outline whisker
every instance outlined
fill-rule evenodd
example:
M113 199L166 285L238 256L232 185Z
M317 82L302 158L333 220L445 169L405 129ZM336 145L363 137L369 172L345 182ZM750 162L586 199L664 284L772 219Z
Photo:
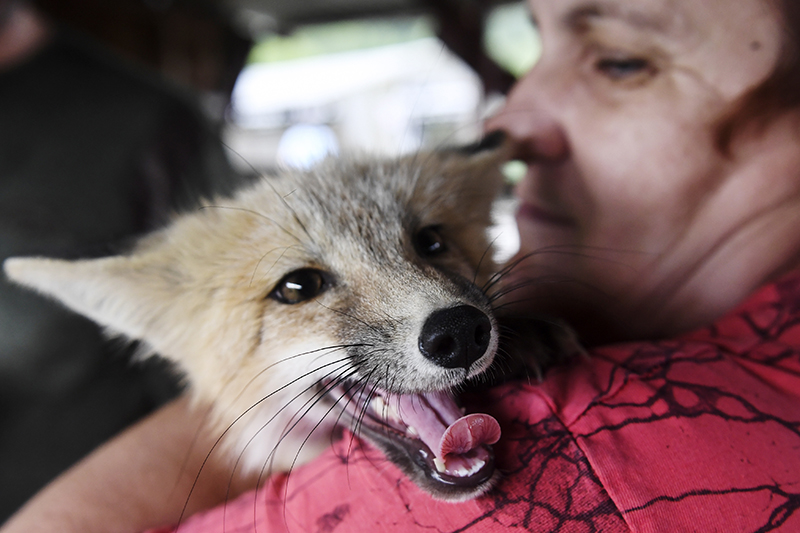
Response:
M493 304L495 301L499 300L508 295L529 286L536 286L560 284L572 284L582 286L591 287L591 286L573 279L569 278L542 275L542 276L528 278L520 280L512 284L506 285L489 295L489 302Z
M493 250L495 242L498 240L499 236L493 238L487 247L482 254L477 265L476 264L475 273L472 280L473 285L475 285L480 272L481 267L486 256Z
M249 213L265 219L274 225L279 229L288 235L300 244L305 244L304 241L299 238L290 231L284 227L274 219L262 213L248 208L235 206L213 205L206 205L199 208L200 210L211 209L216 209L237 211ZM264 181L269 182L269 179Z
M291 474L302 450L312 435L320 426L330 413L339 405L338 403L342 396L340 396L328 409L320 419L312 428L300 444L289 468L287 476ZM340 384L345 381L351 376L356 374L355 369L351 373L345 376L341 376L318 395L317 399L313 402L286 433L286 436L314 406ZM284 501L287 501L288 485L288 480L284 489Z
M279 392L287 388L297 382L313 374L323 368L336 364L349 361L348 356L335 361L329 362L317 368L307 372L293 379L260 399L249 407L232 421L220 435L209 450L201 464L197 474L191 486L189 493L179 516L178 523L178 528L183 519L190 499L195 490L202 472L210 459L213 452L217 449L224 438L237 423L255 408Z
M256 486L256 502L259 487L266 473L271 472L273 463L279 447L284 441L292 430L297 426L319 400L323 398L329 390L323 387L323 390L317 390L291 417L284 428L276 444L266 458L258 476ZM243 448L234 467L234 471L245 451L260 433L266 429L268 425L274 421L282 411L286 409L296 400L318 386L319 382L314 382L293 397L253 434ZM350 369L349 374L345 372L333 380L338 383L355 373L354 369ZM326 378L342 370L346 371L349 365L343 365L328 374ZM311 436L312 431L303 442L303 446ZM295 457L295 462L302 448L302 444ZM306 411L297 416L305 407ZM289 471L294 467L294 460ZM319 426L315 425L314 430Z
M323 386L321 390L316 390L291 417L282 431L281 435L272 450L265 459L257 480L256 495L266 472L271 472L278 449L291 432L320 400L326 396L333 388L356 372L353 368L347 371L347 364L328 374L327 378L340 370L346 370L334 379L332 384ZM240 457L253 441L279 414L296 400L319 385L318 381L297 394L290 400L252 436L241 452ZM288 471L291 472L303 447L328 414L336 406L335 402L304 439L295 456ZM288 482L285 489L288 490Z
M235 149L229 144L223 141L220 141L224 148L232 153L250 169L254 175L262 179L267 179L267 175L258 169L245 157L241 153Z
M309 238L313 243L313 239L307 229L298 216L295 210L286 202L285 197L280 194L275 188L271 181L269 176L256 169L254 165L237 151L227 144L223 143L226 149L230 150L234 154L250 168L253 173L261 178L263 182L265 182L281 201L284 205L292 214L295 221Z
M486 284L481 288L487 293L494 285L513 270L519 267L522 263L535 256L540 256L546 254L555 254L590 259L627 268L633 272L636 271L634 267L623 261L614 259L600 254L631 255L649 255L648 253L634 250L615 249L603 247L580 245L555 245L544 247L525 254L508 263L490 277ZM543 265L531 265L540 267Z
M376 382L372 385L371 390L367 394L367 398L359 414L359 421L357 429L359 431L364 422L363 421L368 415L368 410L372 400L377 395L377 391L380 387L380 380L376 380ZM370 455L365 455L368 461L375 466L372 462ZM359 439L357 442L359 446L361 446L361 442ZM352 438L350 444L352 447L353 442ZM351 448L348 451L348 457L350 452ZM387 395L387 402L389 397Z
M242 389L234 401L238 400L249 386L250 386L260 377L265 373L277 365L285 363L304 356L315 354L320 354L318 357L324 356L339 350L358 347L371 347L371 344L359 343L361 344L345 344L328 346L307 351L283 358L269 365L254 375ZM309 374L307 374L300 377L302 378ZM309 372L312 373L317 370Z
M359 318L348 313L330 307L325 305L318 300L314 300L316 303L325 309L328 310L352 320L356 321L361 324L378 333L382 333L382 330L378 327L371 324Z
M293 249L297 249L297 247L291 246L285 247L277 247L270 250L263 254L255 266L248 286L251 287L255 278L255 276L258 271L258 269L263 261L268 255L281 248L283 249L280 255L275 260L270 268L265 272L264 276L268 275L271 271L274 266L284 257L288 250Z
M349 445L346 453L346 457L350 457L354 441L359 433L362 421L375 389L373 388L367 395L366 399L361 407L360 411L356 413L351 428L351 436ZM368 375L362 379L362 385L357 392L359 395L363 395L372 377L377 368L373 368Z

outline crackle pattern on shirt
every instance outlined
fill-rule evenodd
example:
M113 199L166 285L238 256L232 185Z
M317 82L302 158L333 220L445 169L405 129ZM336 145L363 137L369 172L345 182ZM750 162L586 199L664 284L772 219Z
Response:
M459 504L432 501L371 447L346 437L316 461L289 474L272 477L266 487L219 508L187 520L179 531L280 531L300 532L405 531L457 532L464 531L610 532L635 531L800 531L800 351L800 272L758 291L750 300L711 326L673 340L612 346L594 350L590 359L553 371L542 384L509 383L472 400L500 422L504 436L495 447L503 479L485 496Z

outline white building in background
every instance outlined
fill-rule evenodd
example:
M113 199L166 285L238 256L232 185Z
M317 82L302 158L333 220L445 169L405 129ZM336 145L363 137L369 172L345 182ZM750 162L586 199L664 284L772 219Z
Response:
M232 161L246 171L271 169L277 166L307 167L328 154L367 153L395 156L422 148L473 142L481 135L481 121L487 108L478 76L434 38L401 44L282 62L250 65L241 73L234 90L224 141L233 150ZM495 214L496 226L491 230L500 261L508 259L519 247L518 237L513 220L514 201L507 199L497 203Z
M334 153L363 152L386 155L405 153L424 147L470 142L479 136L483 102L482 89L478 77L436 39L428 38L401 44L274 63L257 64L246 67L237 81L233 94L225 140L235 153L233 160L248 168L267 169L281 162L312 161L328 151ZM302 143L284 139L282 144L288 151L279 155L278 150L286 130L299 124L322 127L304 129L309 136L309 155L302 155ZM335 138L324 139L328 130ZM297 127L288 133L297 137Z

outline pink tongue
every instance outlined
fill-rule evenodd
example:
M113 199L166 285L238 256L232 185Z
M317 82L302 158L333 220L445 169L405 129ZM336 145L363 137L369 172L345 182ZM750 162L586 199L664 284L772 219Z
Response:
M462 455L485 444L493 444L500 439L500 427L496 420L489 415L477 413L464 416L451 397L447 393L439 392L420 395L402 395L396 400L399 414L405 424L414 428L423 442L441 459L448 454Z
M484 444L494 444L499 440L501 433L498 422L491 416L484 414L469 414L457 420L446 429L440 441L437 456L442 457L448 454L462 455Z

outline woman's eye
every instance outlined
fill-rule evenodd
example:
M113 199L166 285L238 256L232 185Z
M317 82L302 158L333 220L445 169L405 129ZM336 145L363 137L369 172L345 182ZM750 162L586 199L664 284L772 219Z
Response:
M441 236L439 226L428 226L419 230L414 236L414 246L417 252L423 257L431 257L445 252L447 248L444 240Z
M329 283L325 274L320 270L309 268L304 268L289 273L281 279L269 295L269 297L281 303L293 305L309 300L317 296L329 288Z
M655 70L652 65L647 59L631 57L629 58L602 58L597 61L595 65L596 69L609 78L613 80L625 80L643 74L652 74Z

